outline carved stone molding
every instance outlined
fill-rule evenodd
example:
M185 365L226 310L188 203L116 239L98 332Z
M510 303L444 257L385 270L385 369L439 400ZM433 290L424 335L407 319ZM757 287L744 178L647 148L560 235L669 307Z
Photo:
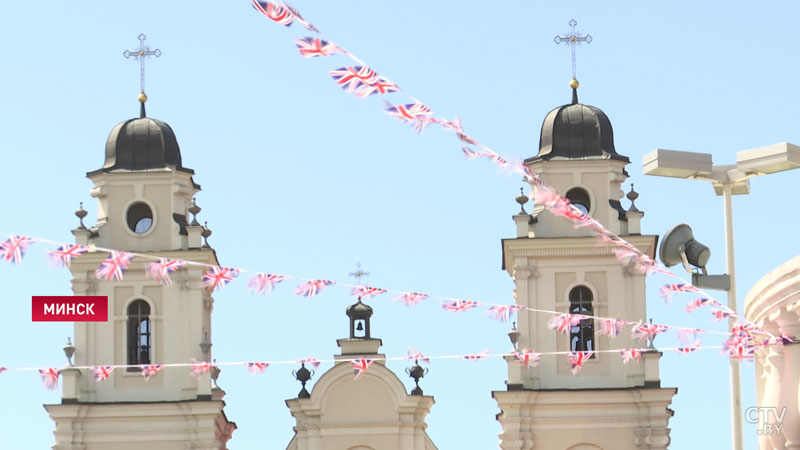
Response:
M642 449L667 449L671 440L669 434L669 430L665 428L637 428L635 431L634 443Z
M575 256L613 256L612 248L576 248L570 249L560 248L558 249L525 250L517 250L512 253L512 257L542 257Z

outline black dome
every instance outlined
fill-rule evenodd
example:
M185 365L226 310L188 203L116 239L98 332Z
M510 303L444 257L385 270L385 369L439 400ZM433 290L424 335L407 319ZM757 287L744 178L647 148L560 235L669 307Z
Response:
M168 124L156 119L144 117L127 120L117 125L113 128L106 142L106 155L104 164L101 171L109 171L117 169L136 170L143 170L170 167L180 170L191 172L191 169L182 168L180 150L174 132Z
M526 161L549 160L555 157L560 157L568 159L613 159L626 162L630 162L629 158L616 152L613 137L613 130L609 119L603 111L593 106L577 103L577 93L573 91L573 104L560 106L547 114L542 125L538 155Z
M373 309L368 305L361 302L360 297L358 302L354 304L349 306L346 310L346 314L351 317L360 318L368 317L372 315Z

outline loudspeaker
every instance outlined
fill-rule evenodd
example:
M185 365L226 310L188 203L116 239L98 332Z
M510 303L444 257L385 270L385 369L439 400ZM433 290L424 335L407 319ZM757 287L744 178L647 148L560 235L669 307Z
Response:
M704 268L710 258L711 253L709 248L703 244L695 240L690 226L682 223L674 226L666 233L659 247L659 257L665 266L670 267L683 262L682 255L684 253L690 265L700 268Z

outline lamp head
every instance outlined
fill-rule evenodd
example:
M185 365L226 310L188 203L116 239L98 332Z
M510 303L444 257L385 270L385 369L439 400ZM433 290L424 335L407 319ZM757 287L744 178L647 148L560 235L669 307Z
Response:
M664 265L668 267L681 263L687 271L691 273L691 266L694 266L704 271L711 254L710 249L703 244L695 240L693 234L691 227L686 224L678 224L671 228L665 235L659 247L659 257Z

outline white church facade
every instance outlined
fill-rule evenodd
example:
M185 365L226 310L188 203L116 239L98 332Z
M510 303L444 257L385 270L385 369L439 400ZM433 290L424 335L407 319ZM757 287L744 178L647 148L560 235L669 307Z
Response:
M121 282L96 278L95 271L108 253L91 251L76 259L70 267L74 294L109 296L109 321L75 323L75 366L114 364L131 366L114 371L106 382L97 384L86 370L62 369L62 402L45 406L55 424L55 450L171 449L224 450L237 425L225 416L224 392L216 386L214 369L193 378L180 371L157 371L146 380L142 367L181 361L211 362L213 295L201 284L202 267L186 266L172 274L172 284L162 284L148 277L146 263L134 259ZM658 349L645 351L641 363L624 365L617 355L594 352L578 377L571 375L565 354L543 361L536 367L524 367L508 356L507 390L493 392L499 411L501 449L546 449L667 449L669 442L670 404L678 389L660 386ZM140 116L117 125L108 137L104 167L87 174L94 185L90 194L98 200L98 223L72 230L78 244L218 265L217 254L202 241L209 231L198 222L193 197L201 188L192 180L193 171L183 166L177 139L168 124L146 116L143 95ZM320 376L312 388L285 402L296 423L288 450L431 450L437 448L426 432L425 418L435 402L418 388L409 393L382 360L381 341L371 336L368 322L373 310L360 301L348 309L351 322L349 337L337 341L341 350L333 367ZM600 247L594 237L534 205L530 214L523 210L514 217L516 235L502 241L503 265L515 282L515 300L519 306L633 320L646 317L645 276L619 263L610 248ZM625 210L621 202L628 158L615 152L611 123L600 109L578 103L575 84L572 103L554 109L544 120L538 154L524 163L545 182L608 228L650 256L654 255L657 236L641 234L642 212L632 205ZM612 348L608 338L599 335L592 319L586 319L562 335L547 328L547 317L531 311L520 311L516 348L545 352L594 351ZM351 359L373 360L370 368L355 382ZM617 336L614 347L639 347L624 334Z

